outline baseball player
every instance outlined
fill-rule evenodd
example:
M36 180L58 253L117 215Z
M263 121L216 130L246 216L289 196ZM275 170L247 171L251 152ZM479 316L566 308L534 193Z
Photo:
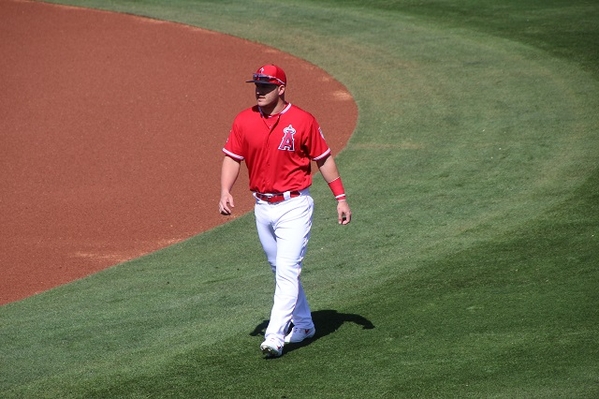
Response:
M275 277L275 294L269 322L265 332L265 341L259 346L262 353L269 357L282 356L284 343L295 343L314 336L315 328L308 303L300 279L302 265L311 231L313 208L313 200L308 190L312 183L311 164L314 161L337 201L338 222L343 226L351 222L351 212L337 167L317 121L311 114L284 100L288 78L280 67L271 64L260 67L246 83L255 83L256 105L241 112L235 118L223 151L225 155L221 173L221 192L219 207L221 214L230 215L235 204L231 191L240 171L241 162L245 161L249 174L249 188L255 198L255 216L258 235L267 258Z

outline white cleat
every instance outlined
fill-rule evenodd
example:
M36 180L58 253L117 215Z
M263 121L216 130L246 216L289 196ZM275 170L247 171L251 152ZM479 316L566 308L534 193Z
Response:
M284 343L298 343L303 341L306 339L312 338L315 334L315 327L310 328L306 329L306 328L293 327L291 331L285 336Z
M266 340L260 345L260 349L265 356L269 357L278 357L282 355L283 351L283 347L274 339L271 338Z

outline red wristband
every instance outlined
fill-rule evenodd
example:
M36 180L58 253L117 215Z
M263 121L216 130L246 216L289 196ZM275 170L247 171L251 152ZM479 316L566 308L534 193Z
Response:
M333 194L338 201L347 199L346 198L346 196L344 188L342 181L340 177L339 177L334 180L328 183L329 186Z

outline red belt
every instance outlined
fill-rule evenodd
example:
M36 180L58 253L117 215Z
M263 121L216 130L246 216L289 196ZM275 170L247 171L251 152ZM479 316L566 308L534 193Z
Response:
M265 201L269 203L274 203L281 202L285 200L285 196L283 193L271 194L264 194L255 192L254 194L256 198ZM300 191L292 191L290 192L289 193L289 198L292 198L297 197L301 195Z

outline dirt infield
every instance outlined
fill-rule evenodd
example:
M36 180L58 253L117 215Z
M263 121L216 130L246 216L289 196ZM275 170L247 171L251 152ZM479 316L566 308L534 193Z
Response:
M294 57L254 43L192 27L126 15L23 1L0 0L0 270L0 306L181 241L229 220L218 214L220 152L235 113L254 103L252 88L244 82L259 65L272 61L282 66L290 77L289 100L316 114L334 152L340 151L354 130L358 109L346 89L320 69ZM245 176L237 185L237 216L252 209Z

